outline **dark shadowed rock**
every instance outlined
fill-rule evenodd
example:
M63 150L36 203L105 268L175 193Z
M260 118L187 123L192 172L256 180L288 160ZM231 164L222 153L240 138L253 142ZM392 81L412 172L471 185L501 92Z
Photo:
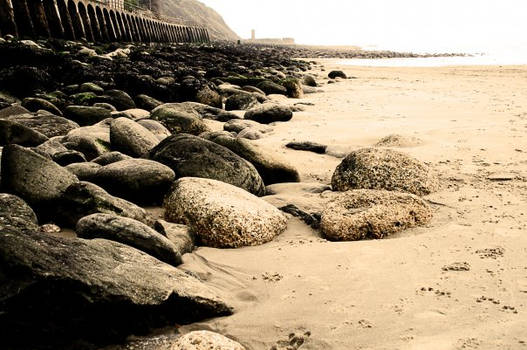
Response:
M254 107L260 104L259 103L255 96L250 93L243 92L239 92L232 95L227 98L225 102L225 109L229 111L232 110L246 110Z
M195 245L195 238L191 231L189 227L185 225L172 223L160 219L155 222L154 228L172 242L177 248L181 255L193 252Z
M367 239L378 239L406 229L428 223L432 217L432 212L429 206L420 198L411 194L380 190L352 190L340 194L327 205L321 216L321 226L322 232L328 239L345 241Z
M217 92L213 90L208 86L204 86L201 90L197 92L195 100L199 103L207 105L218 108L222 108L222 99L221 95Z
M52 160L61 166L67 166L68 164L86 162L86 159L83 153L73 150L65 150L67 151L57 152L52 155Z
M285 145L288 149L289 148L296 150L307 151L316 153L320 154L324 154L326 152L327 146L328 145L325 145L309 141L306 141L302 142L291 142Z
M93 107L98 107L108 109L110 112L114 112L118 110L112 105L108 103L104 102L98 102L100 103L95 103L94 102Z
M132 159L133 158L129 156L117 151L115 151L111 152L105 153L98 157L92 160L92 162L100 165L103 166L117 162L125 160Z
M62 112L52 103L42 98L29 97L22 100L22 106L32 112L36 112L39 110L44 110L52 113L53 115L62 116Z
M38 220L32 208L24 201L20 198L14 195L4 193L0 193L0 230L7 227L23 231L34 230L38 230Z
M75 163L67 165L65 168L76 176L81 181L85 181L92 182L97 172L102 166L96 163L90 162L84 162L80 163Z
M139 94L141 95L136 96L135 101L137 107L142 108L146 110L151 111L157 107L163 104L164 103L154 98L144 94Z
M144 209L124 199L112 196L99 186L88 182L79 182L68 187L61 198L59 204L56 208L56 212L55 217L59 223L63 223L74 228L79 219L86 216L97 213L102 213L113 214L134 219L139 221L149 226L153 226L154 220Z
M152 160L142 159L129 159L109 164L99 169L93 181L105 189L111 194L134 202L145 203L161 203L164 196L169 189L175 178L174 171L167 166Z
M257 170L266 185L283 182L300 182L300 177L297 170L292 166L284 162L279 160L271 154L266 154L263 151L246 139L233 137L231 135L222 133L211 133L207 139L225 147L251 163Z
M273 94L279 94L286 95L288 90L284 87L271 81L267 80L266 81L260 82L256 87L263 91L266 95Z
M177 247L166 237L156 231L152 228L136 220L111 214L93 214L79 220L75 230L79 238L92 239L100 238L122 243L140 250L162 261L175 266L181 264L181 254Z
M168 196L165 202L165 218L169 221L188 225L198 238L201 243L207 246L223 248L234 248L243 246L263 244L271 240L285 230L287 221L284 215L277 209L263 200L243 190L223 182L209 179L197 178L182 178L175 182L172 193Z
M184 134L180 135L174 135L164 140L150 152L150 158L168 166L175 172L176 178L185 177L199 177L213 179L225 182L244 189L256 195L263 195L264 191L264 185L260 176L254 166L228 149L210 141L191 135Z
M311 75L305 75L303 78L302 83L307 86L312 87L316 87L318 86L316 81L314 77Z
M141 125L134 121L126 118L119 118L112 121L110 127L110 138L112 149L116 150L133 157L141 157L145 155L154 147L159 143L158 138L147 129Z
M47 141L48 137L23 125L13 121L7 120L0 120L0 146L4 146L10 144L16 144L24 146L37 146Z
M35 115L29 114L24 114L20 115L12 116L7 119L16 122L43 134L48 137L63 136L72 130L79 128L79 124L68 119L54 115L48 114L39 114Z
M72 184L79 181L74 175L51 160L29 149L16 145L11 145L3 148L1 169L2 175L2 183L3 189L11 193L18 195L31 204L40 207L45 207L59 199L66 189Z
M245 113L244 118L249 120L253 120L263 124L269 124L273 122L282 121L282 122L291 120L293 116L293 113L289 107L275 104L264 104L260 106L251 109Z
M133 100L126 92L119 90L109 90L104 93L104 96L109 96L109 102L119 110L121 111L124 110L136 108L135 102Z
M219 108L211 107L211 106L195 102L184 102L180 103L171 103L160 106L161 107L167 107L192 114L197 114L198 117L225 122L226 121L239 118L236 114Z
M151 329L170 325L188 323L219 316L231 314L232 310L210 289L195 278L134 248L119 243L101 239L91 240L59 238L36 232L21 232L13 230L1 230L0 235L0 296L2 308L0 316L0 326L4 333L2 343L7 348L36 348L35 344L43 348L80 348L69 343L80 339L101 345L123 341L129 334L144 334Z
M8 118L12 116L24 114L30 114L30 111L20 105L17 104L15 105L10 106L0 109L0 118L3 119Z
M338 78L347 79L347 75L342 71L336 70L332 71L328 74L328 76L331 80L332 79Z
M62 139L62 137L58 136L60 137L54 137L36 147L35 148L36 151L41 154L45 153L51 157L55 154L61 152L67 151L68 149L61 143Z
M72 120L82 126L87 126L95 124L103 120L111 117L111 113L108 109L99 107L81 106L69 106L65 108L64 114L68 119Z
M79 92L92 92L96 94L102 94L104 91L104 89L100 86L96 84L91 82L86 82L88 83L84 83L79 86Z
M137 121L138 125L139 124L148 130L160 141L171 135L170 131L162 124L160 122L150 119L142 119Z
M436 176L427 165L403 153L387 149L365 148L350 153L337 167L332 177L332 186L335 191L345 191L351 189L383 189L393 191L398 191L407 192L419 195L426 195L438 189L439 185L438 180Z

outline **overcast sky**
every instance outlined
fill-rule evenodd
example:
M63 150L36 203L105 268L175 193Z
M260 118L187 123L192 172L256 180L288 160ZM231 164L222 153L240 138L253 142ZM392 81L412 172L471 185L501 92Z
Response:
M351 45L376 45L381 48L405 49L416 51L447 51L460 50L475 52L504 47L527 49L527 0L200 0L220 13L232 29L243 38L249 38L251 28L256 29L257 37L294 37L299 44Z

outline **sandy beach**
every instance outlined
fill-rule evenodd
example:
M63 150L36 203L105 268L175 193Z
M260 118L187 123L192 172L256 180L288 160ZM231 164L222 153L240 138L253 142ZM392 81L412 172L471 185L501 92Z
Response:
M519 349L526 347L527 253L527 157L526 66L398 68L336 67L335 61L325 60L326 72L318 72L320 79L331 69L341 69L354 78L321 87L323 91L289 103L308 102L304 112L298 112L289 123L278 123L271 134L255 143L284 157L299 170L303 182L328 183L341 158L287 149L283 145L292 140L318 142L329 145L328 154L343 155L351 150L375 145L380 139L391 134L401 134L409 141L392 147L428 163L441 175L441 190L425 197L434 207L434 219L427 227L415 228L384 240L337 243L327 241L297 218L290 217L287 231L268 244L233 250L222 250L202 247L184 257L182 268L199 276L235 306L235 315L185 327L179 330L209 329L231 337L250 349ZM318 208L327 201L324 194L313 194L287 184L267 200L273 203L292 203L302 208ZM296 346L288 347L293 333L300 339Z

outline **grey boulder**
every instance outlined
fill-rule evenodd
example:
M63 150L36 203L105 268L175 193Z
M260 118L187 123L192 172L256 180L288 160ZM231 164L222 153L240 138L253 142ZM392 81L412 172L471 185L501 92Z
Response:
M110 125L110 140L112 149L116 150L133 157L141 157L145 155L154 147L159 143L159 141L156 136L143 126L132 120L120 117L112 121Z
M256 195L263 195L264 191L264 185L261 177L258 173L254 166L228 149L215 143L196 136L185 134L174 135L164 140L150 152L150 159L166 165L172 169L176 173L176 178L185 177L198 177L219 180L241 188Z
M140 250L162 261L174 266L181 264L181 254L178 247L167 238L152 228L136 220L111 214L103 214L99 213L90 215L78 220L75 230L79 238L91 239L102 238L122 243Z

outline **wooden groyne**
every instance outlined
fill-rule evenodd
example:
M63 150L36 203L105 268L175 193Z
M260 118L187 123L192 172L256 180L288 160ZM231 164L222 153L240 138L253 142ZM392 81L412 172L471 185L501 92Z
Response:
M0 0L0 35L10 34L22 38L54 38L74 40L84 39L93 42L112 42L116 41L129 42L206 42L211 41L207 28L184 25L134 12L125 10L123 6L113 6L111 1L95 0Z

